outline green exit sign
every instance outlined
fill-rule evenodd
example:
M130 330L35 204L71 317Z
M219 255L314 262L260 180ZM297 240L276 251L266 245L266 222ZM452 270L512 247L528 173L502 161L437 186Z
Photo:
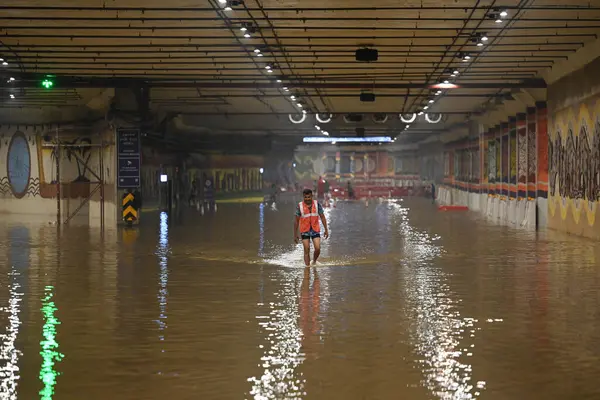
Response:
M44 79L42 82L42 86L46 88L46 89L50 89L53 85L53 81L49 79Z

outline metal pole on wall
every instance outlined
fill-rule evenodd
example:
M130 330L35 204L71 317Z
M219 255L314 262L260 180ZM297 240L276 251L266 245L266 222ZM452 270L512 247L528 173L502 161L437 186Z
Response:
M101 145L99 150L100 152L99 156L100 178L100 218L101 234L103 237L104 231L104 162L103 158L104 154L104 142L101 138Z
M59 136L59 130L57 126L56 131L56 174L57 196L57 225L61 225L61 202L60 197L61 199L60 180L60 164L61 150Z

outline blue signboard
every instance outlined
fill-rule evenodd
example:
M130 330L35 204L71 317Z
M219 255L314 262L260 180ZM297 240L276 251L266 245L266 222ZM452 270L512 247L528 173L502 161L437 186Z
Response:
M121 128L117 130L118 169L117 177L119 188L137 188L141 186L141 145L139 129L129 128Z

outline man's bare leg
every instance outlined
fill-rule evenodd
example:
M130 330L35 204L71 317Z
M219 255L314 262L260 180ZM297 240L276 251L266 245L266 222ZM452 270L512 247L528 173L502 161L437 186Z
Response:
M306 266L309 267L310 265L310 241L309 239L305 239L303 240L302 240L304 251L304 261Z
M313 238L313 242L314 248L313 262L315 265L317 261L319 256L320 256L320 238Z

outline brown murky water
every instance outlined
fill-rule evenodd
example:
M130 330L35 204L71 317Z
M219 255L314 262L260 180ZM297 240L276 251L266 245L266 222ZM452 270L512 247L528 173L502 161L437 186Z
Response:
M277 211L252 205L221 206L217 214L201 216L193 211L180 216L146 215L139 231L108 231L103 239L94 229L70 227L57 236L56 227L5 223L0 227L0 399L116 400L149 399L494 399L600 399L600 261L600 244L560 235L526 233L487 224L468 214L439 213L425 199L401 202L364 205L346 203L328 211L332 237L323 244L323 266L308 271L303 268L300 248L292 245L292 206L283 206Z

